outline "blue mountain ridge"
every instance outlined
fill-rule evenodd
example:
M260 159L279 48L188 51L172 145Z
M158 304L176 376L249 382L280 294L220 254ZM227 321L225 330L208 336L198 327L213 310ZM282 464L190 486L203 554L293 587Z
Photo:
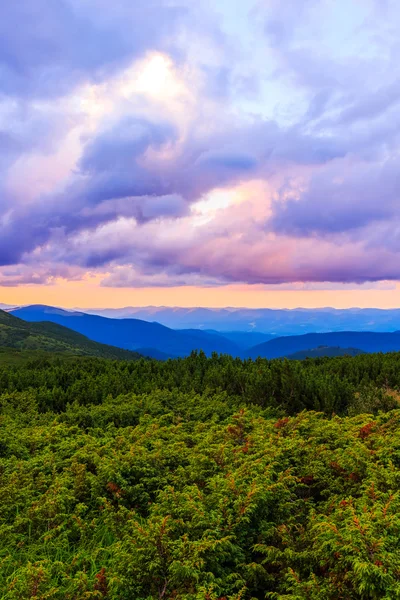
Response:
M84 309L82 312L115 318L135 318L147 321L156 321L168 327L175 329L190 329L215 330L224 334L231 332L240 332L266 334L277 336L295 335L340 331L395 331L400 329L400 309L353 308L345 309L337 309L328 307L310 309L306 308L286 309L256 308L208 308L156 307L129 307L118 309ZM259 339L254 341L253 346L266 340Z
M248 332L246 348L246 332L230 332L225 336L224 332L189 329L174 330L156 322L150 322L137 319L115 319L41 305L34 305L8 311L12 314L30 322L48 321L62 325L82 334L95 341L130 350L142 351L146 355L161 359L186 356L194 350L202 350L208 355L214 352L254 359L258 357L279 358L322 347L327 347L326 354L333 354L331 348L349 348L365 352L388 352L400 350L400 332L344 331L275 337L260 344L251 345L254 339L260 339L259 335L254 336L254 332Z
M149 322L137 319L114 319L77 312L71 312L56 308L42 305L33 305L12 310L10 313L29 322L49 321L62 325L82 334L95 341L112 345L129 350L136 350L143 348L160 352L168 356L184 357L194 350L202 350L208 355L214 352L230 354L236 356L242 354L239 346L220 335L201 331L179 331L171 329L155 322Z

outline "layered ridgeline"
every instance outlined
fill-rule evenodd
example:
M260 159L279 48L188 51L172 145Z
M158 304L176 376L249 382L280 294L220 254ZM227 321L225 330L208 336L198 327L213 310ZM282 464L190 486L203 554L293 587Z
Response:
M118 309L111 309L85 310L84 312L115 318L133 318L158 322L175 329L195 328L212 329L223 332L236 331L248 331L252 330L263 333L271 333L276 336L293 335L315 332L346 331L394 331L400 329L400 309L353 308L349 309L319 308L308 309L302 308L293 309L247 308L203 308L157 307L129 307ZM262 341L255 341L253 345Z
M320 349L321 351L320 355L329 355L328 349L340 348L343 349L349 349L349 353L353 354L358 351L370 353L379 352L392 352L400 350L400 332L361 332L341 331L343 332L319 333L312 333L296 336L287 336L276 338L255 346L248 350L246 354L246 358L252 358L263 357L271 359L293 355L295 353L302 353L303 359L307 356L316 356L315 350Z
M234 342L216 333L199 330L187 330L177 331L164 326L158 323L152 323L136 319L114 319L77 312L72 312L48 306L35 305L17 309L11 312L16 316L31 322L47 320L62 325L80 333L98 342L108 344L135 351L157 358L180 357L188 356L193 350L202 350L208 355L214 352L237 356L241 354L241 348Z
M137 359L141 355L108 345L97 343L72 330L57 324L50 322L29 323L11 314L0 310L0 349L7 349L5 354L11 348L17 351L38 351L85 356L92 356L115 359Z
M72 329L98 342L136 351L144 355L163 360L170 357L186 357L194 350L203 350L208 356L215 352L245 358L255 358L260 357L271 358L289 357L300 352L299 358L328 355L355 354L362 352L390 352L400 350L400 332L369 332L347 331L324 333L311 333L303 335L275 337L271 339L271 335L253 331L223 332L196 329L174 330L160 324L136 319L119 319L109 318L77 312L73 312L51 307L38 305L20 308L12 311L14 315L31 322L42 321L51 321Z
M242 361L226 356L207 358L203 354L176 361L111 361L90 358L45 361L0 369L0 591L4 600L280 600L392 600L400 597L400 476L400 412L399 408L400 354L386 354L305 361Z

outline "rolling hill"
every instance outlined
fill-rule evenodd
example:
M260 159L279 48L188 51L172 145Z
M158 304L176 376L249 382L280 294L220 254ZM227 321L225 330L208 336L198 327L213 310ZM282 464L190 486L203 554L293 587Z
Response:
M88 309L83 312L115 318L135 318L147 321L156 321L171 328L178 329L193 328L207 330L216 330L223 333L235 331L268 333L276 336L299 335L315 332L353 331L395 331L400 329L400 309L353 308L347 309L322 308L308 309L303 308L289 309L254 308L209 308L157 307L129 307L118 309ZM253 345L261 342L266 340L256 340Z
M313 333L297 336L287 336L276 338L262 344L256 345L247 352L247 358L265 357L270 359L288 356L298 352L307 351L320 346L331 347L338 347L346 349L351 348L356 348L364 352L370 353L375 352L391 352L400 350L400 332L345 332L317 333Z
M50 322L29 323L11 314L0 310L0 347L18 350L38 350L55 353L69 354L83 356L91 356L115 359L136 359L141 358L139 354L108 345L97 343L78 333L60 325Z
M290 360L304 360L307 358L338 357L339 356L356 356L360 354L365 354L365 352L356 348L348 348L334 347L322 346L317 348L296 352L285 357Z
M226 331L220 332L216 330L206 330L206 332L220 335L234 343L238 346L243 349L247 349L267 341L277 336L271 334L254 331Z
M189 355L193 350L203 350L208 356L213 352L230 354L238 357L241 353L241 349L234 343L220 335L199 330L192 330L176 331L157 323L152 323L136 319L114 319L77 312L71 312L56 308L40 305L34 305L14 310L10 313L29 322L46 321L51 321L80 333L97 342L111 345L130 350L136 350L144 348L163 353L164 355L181 357Z
M348 353L353 349L363 352L388 352L400 350L400 332L369 332L347 331L323 333L310 333L302 335L275 337L264 342L245 348L253 340L266 339L259 336L266 335L253 332L228 332L227 337L221 332L190 329L174 330L155 322L149 322L137 319L115 319L39 305L34 305L16 309L4 314L17 316L32 323L43 321L49 321L79 333L96 342L144 353L149 356L163 360L170 358L187 356L194 350L202 350L208 355L214 352L247 358L265 357L270 359L284 357L292 357L300 352L300 359L311 353L315 356L327 355L314 350L322 346L326 348L334 348L328 352Z

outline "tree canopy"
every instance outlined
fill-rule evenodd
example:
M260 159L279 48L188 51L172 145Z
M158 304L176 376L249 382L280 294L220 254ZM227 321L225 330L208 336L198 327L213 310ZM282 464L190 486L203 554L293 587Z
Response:
M400 411L398 407L399 355L367 355L303 361L241 361L225 356L193 354L188 358L161 363L156 361L117 361L88 358L46 358L42 355L0 367L0 591L4 600L46 599L181 600L330 600L400 598Z

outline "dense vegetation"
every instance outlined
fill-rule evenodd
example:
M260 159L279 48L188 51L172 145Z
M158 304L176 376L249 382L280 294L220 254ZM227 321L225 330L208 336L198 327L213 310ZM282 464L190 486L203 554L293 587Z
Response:
M27 599L190 600L319 600L400 598L400 411L397 407L400 382L400 355L392 354L295 361L242 361L226 357L193 354L189 358L161 363L154 361L121 362L91 358L33 358L20 363L0 365L0 597L7 600Z
M336 357L339 356L356 356L365 352L356 348L350 348L319 346L319 347L307 350L296 352L287 356L288 359L293 360L303 360L307 358Z
M95 356L114 359L138 359L139 354L92 341L82 335L63 326L50 322L28 323L0 309L0 348L12 348L19 351L42 351L87 356Z

